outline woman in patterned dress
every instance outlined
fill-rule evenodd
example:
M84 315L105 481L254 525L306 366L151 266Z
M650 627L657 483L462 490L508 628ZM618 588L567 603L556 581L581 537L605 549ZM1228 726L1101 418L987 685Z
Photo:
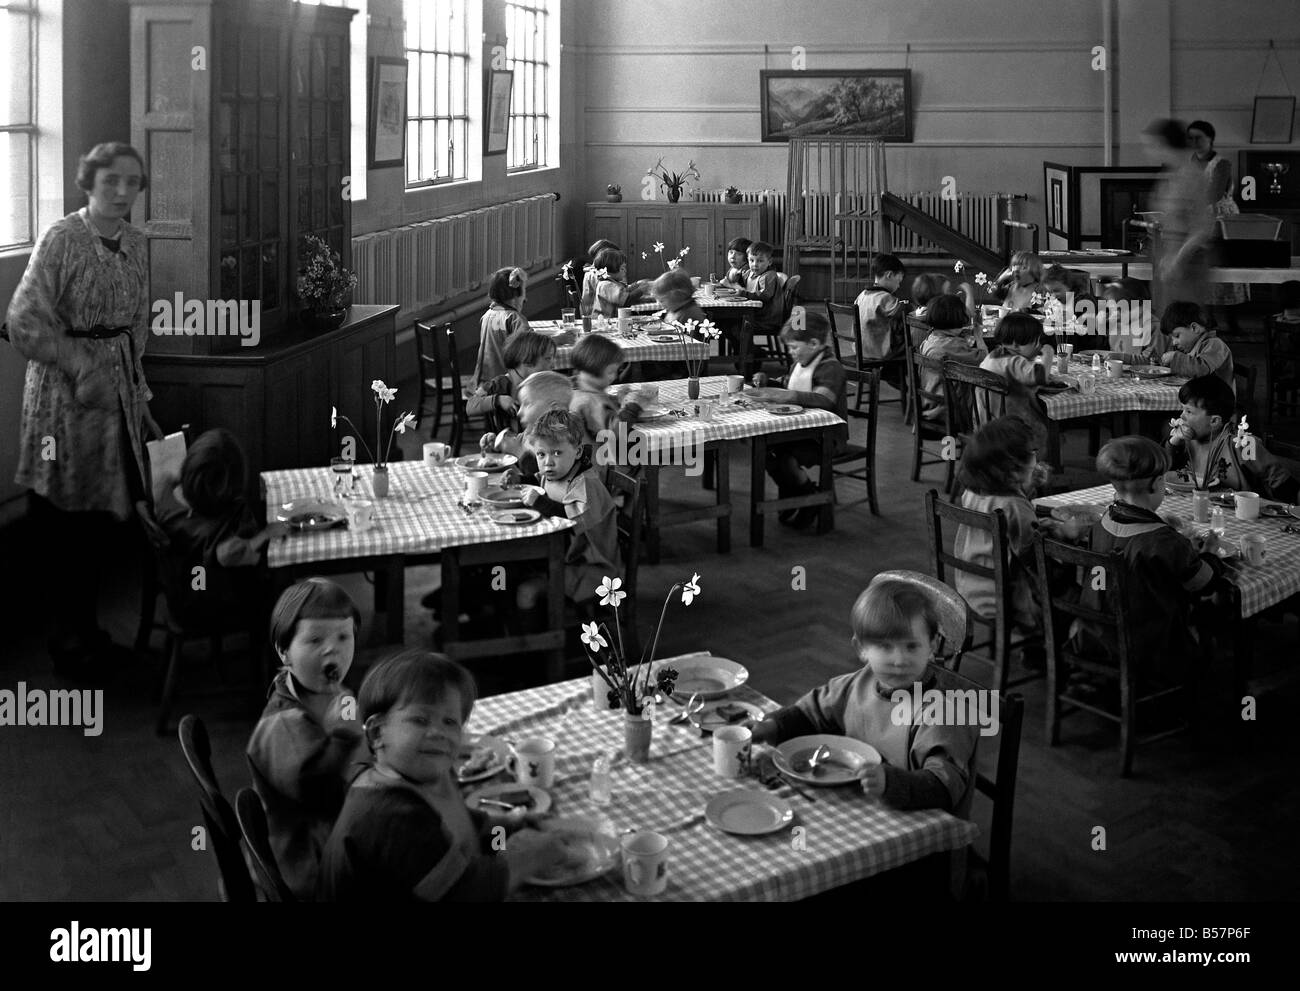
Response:
M74 677L102 676L109 664L124 657L97 623L97 596L107 524L133 518L135 503L146 496L145 434L162 436L147 407L151 395L142 370L149 315L146 240L142 232L124 220L146 182L143 159L133 147L122 143L98 144L80 159L76 182L88 195L88 205L56 222L41 234L7 312L8 339L27 360L16 483L31 489L32 517L40 529L48 568L49 646L57 672Z
M1213 219L1239 214L1240 210L1233 198L1233 176L1231 163L1214 149L1215 129L1211 123L1197 120L1188 125L1187 138L1193 150L1191 160L1204 169L1205 199ZM1212 306L1219 323L1234 332L1239 330L1234 307L1249 300L1249 286L1239 283L1211 283L1207 291L1207 302Z

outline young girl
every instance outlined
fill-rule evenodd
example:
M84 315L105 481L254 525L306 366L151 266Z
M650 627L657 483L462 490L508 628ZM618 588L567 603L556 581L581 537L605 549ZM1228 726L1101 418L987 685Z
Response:
M748 265L748 251L753 243L749 238L738 237L731 240L727 246L727 257L728 269L722 281L724 285L731 285L741 288L745 287L749 276Z
M476 686L468 671L441 655L413 648L380 663L368 673L360 689L360 713L374 764L355 777L323 856L318 893L320 900L377 904L416 901L499 901L530 876L575 859L566 834L523 828L518 820L495 818L467 808L454 775L466 724L476 697ZM493 853L495 826L511 832L500 855Z
M595 306L596 292L599 279L596 273L597 266L595 263L601 251L607 248L617 251L617 246L607 239L598 239L588 249L588 265L584 268L580 305L580 316L591 316Z
M1043 267L1041 259L1036 253L1025 251L1017 251L1012 256L1010 266L999 275L990 291L1005 306L1012 310L1026 310L1032 305L1032 296L1042 292Z
M470 388L476 389L483 383L507 372L503 352L506 341L512 334L529 329L529 322L522 312L526 300L527 276L522 268L504 268L494 272L489 284L489 308L482 318L480 328L480 345Z
M313 898L322 851L342 804L353 764L364 757L355 699L342 684L352 665L360 614L345 590L324 578L312 578L288 588L279 598L271 618L271 640L283 666L273 681L267 705L248 743L247 755L254 786L266 808L272 848L287 885L301 899Z
M557 347L554 340L529 330L512 335L505 347L503 357L507 372L480 384L476 392L466 402L467 415L472 416L491 414L494 424L514 424L518 408L518 390L523 381L535 372L553 370Z
M1047 429L1046 414L1037 397L1038 388L1048 383L1055 352L1044 340L1042 323L1027 314L1011 313L1002 319L997 326L994 349L981 361L980 368L997 373L1008 381L1011 390L1005 401L1005 414L1021 419L1031 427L1035 449L1045 450L1047 446ZM988 417L987 396L982 392L977 395L981 418Z
M1077 350L1092 349L1105 349L1109 346L1105 333L1099 330L1097 321L1098 301L1091 293L1090 280L1085 273L1073 272L1055 263L1046 269L1043 276L1043 291L1053 296L1067 311L1067 319L1072 317L1070 341Z
M1158 363L1160 358L1169 348L1168 338L1158 327L1152 317L1150 303L1131 280L1117 280L1104 286L1098 306L1098 333L1106 336L1105 345L1127 363L1136 364Z
M641 411L638 391L628 392L622 404L607 391L617 378L624 361L624 352L617 343L603 335L584 335L572 350L570 361L575 373L574 390L569 409L575 414L584 431L583 443L595 445L602 430L613 430L618 422L635 422Z
M948 295L935 298L929 307L928 322L933 330L919 348L924 357L941 361L945 358L977 366L988 353L981 334L972 332L965 307L959 297ZM922 366L920 373L922 391L936 395L943 395L943 376L940 370ZM924 399L921 417L928 421L943 421L946 411L944 402Z
M595 297L595 310L607 317L617 316L618 309L641 301L649 294L649 282L641 281L629 286L626 282L627 276L627 262L622 252L613 248L605 248L597 255L594 266L597 271L604 271L605 275L599 276Z

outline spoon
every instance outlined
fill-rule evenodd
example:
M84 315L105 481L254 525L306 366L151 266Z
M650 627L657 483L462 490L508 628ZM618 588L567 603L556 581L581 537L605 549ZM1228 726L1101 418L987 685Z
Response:
M813 753L805 763L801 773L815 774L818 764L829 759L831 755L830 749L825 744L817 747Z
M694 693L686 703L682 712L675 716L669 721L670 725L681 725L692 721L694 716L701 712L705 706L704 700L700 698L698 693Z

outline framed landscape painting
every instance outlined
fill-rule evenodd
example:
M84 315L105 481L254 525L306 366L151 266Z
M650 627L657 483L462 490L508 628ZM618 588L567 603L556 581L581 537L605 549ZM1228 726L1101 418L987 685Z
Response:
M882 141L908 142L912 140L910 85L910 70L760 70L762 142L787 142L792 137L825 136L874 138Z

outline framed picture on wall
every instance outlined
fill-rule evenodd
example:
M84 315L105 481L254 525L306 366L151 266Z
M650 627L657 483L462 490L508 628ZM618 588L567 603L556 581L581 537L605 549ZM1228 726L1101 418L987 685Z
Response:
M370 104L368 146L368 168L399 167L403 165L407 106L407 63L405 59L375 57L370 60Z
M1250 143L1287 144L1292 141L1296 100L1295 96L1255 96Z
M487 79L488 84L485 102L487 110L485 117L484 156L502 155L507 152L509 133L509 115L511 103L513 79L513 72L505 70L490 70Z
M864 137L893 142L912 142L910 87L910 70L760 70L761 140L765 142L788 142L791 137L824 136Z

